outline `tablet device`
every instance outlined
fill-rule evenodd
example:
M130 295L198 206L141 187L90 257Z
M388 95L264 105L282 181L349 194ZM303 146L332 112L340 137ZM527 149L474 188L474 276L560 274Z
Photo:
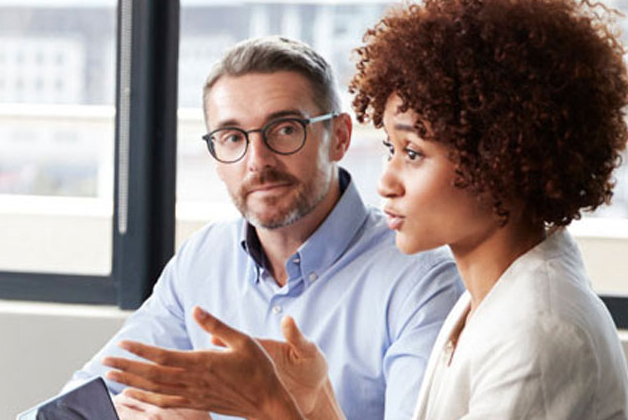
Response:
M16 420L119 420L107 389L103 379L99 377L92 380L68 392L44 402L23 413L19 414Z

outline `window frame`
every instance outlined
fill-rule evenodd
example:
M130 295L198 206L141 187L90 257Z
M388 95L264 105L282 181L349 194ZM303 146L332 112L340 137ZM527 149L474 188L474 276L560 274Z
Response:
M623 296L619 296L599 295L601 299L608 309L615 324L618 329L628 329L628 297Z
M116 304L122 309L135 309L145 300L166 263L174 253L177 102L177 86L180 1L117 0L116 76L116 100L113 216L112 267L110 276L100 276L0 271L0 299L93 304ZM123 100L126 112L120 113ZM122 148L121 139L129 140ZM121 219L126 221L122 230Z

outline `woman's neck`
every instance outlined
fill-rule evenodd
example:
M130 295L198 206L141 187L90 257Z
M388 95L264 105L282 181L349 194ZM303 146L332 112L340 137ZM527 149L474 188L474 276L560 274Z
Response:
M471 315L494 286L510 265L518 258L541 242L545 237L544 227L528 223L512 221L502 227L496 227L477 240L469 240L464 244L451 244L450 247L454 256L461 277L471 297Z

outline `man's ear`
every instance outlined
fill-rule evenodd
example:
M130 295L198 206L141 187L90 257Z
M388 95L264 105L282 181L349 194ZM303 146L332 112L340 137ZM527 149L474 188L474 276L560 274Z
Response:
M333 120L330 147L330 159L333 161L340 161L348 149L351 141L352 127L352 120L348 113L342 113Z

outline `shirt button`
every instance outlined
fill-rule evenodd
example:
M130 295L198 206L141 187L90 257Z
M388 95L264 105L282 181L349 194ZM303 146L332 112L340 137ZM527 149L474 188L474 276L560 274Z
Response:
M298 264L300 263L300 259L298 258L294 258L293 261L294 264Z
M272 312L275 314L278 314L282 312L282 307L278 305L272 308Z
M309 276L309 280L311 281L315 281L318 277L316 273L311 273Z

